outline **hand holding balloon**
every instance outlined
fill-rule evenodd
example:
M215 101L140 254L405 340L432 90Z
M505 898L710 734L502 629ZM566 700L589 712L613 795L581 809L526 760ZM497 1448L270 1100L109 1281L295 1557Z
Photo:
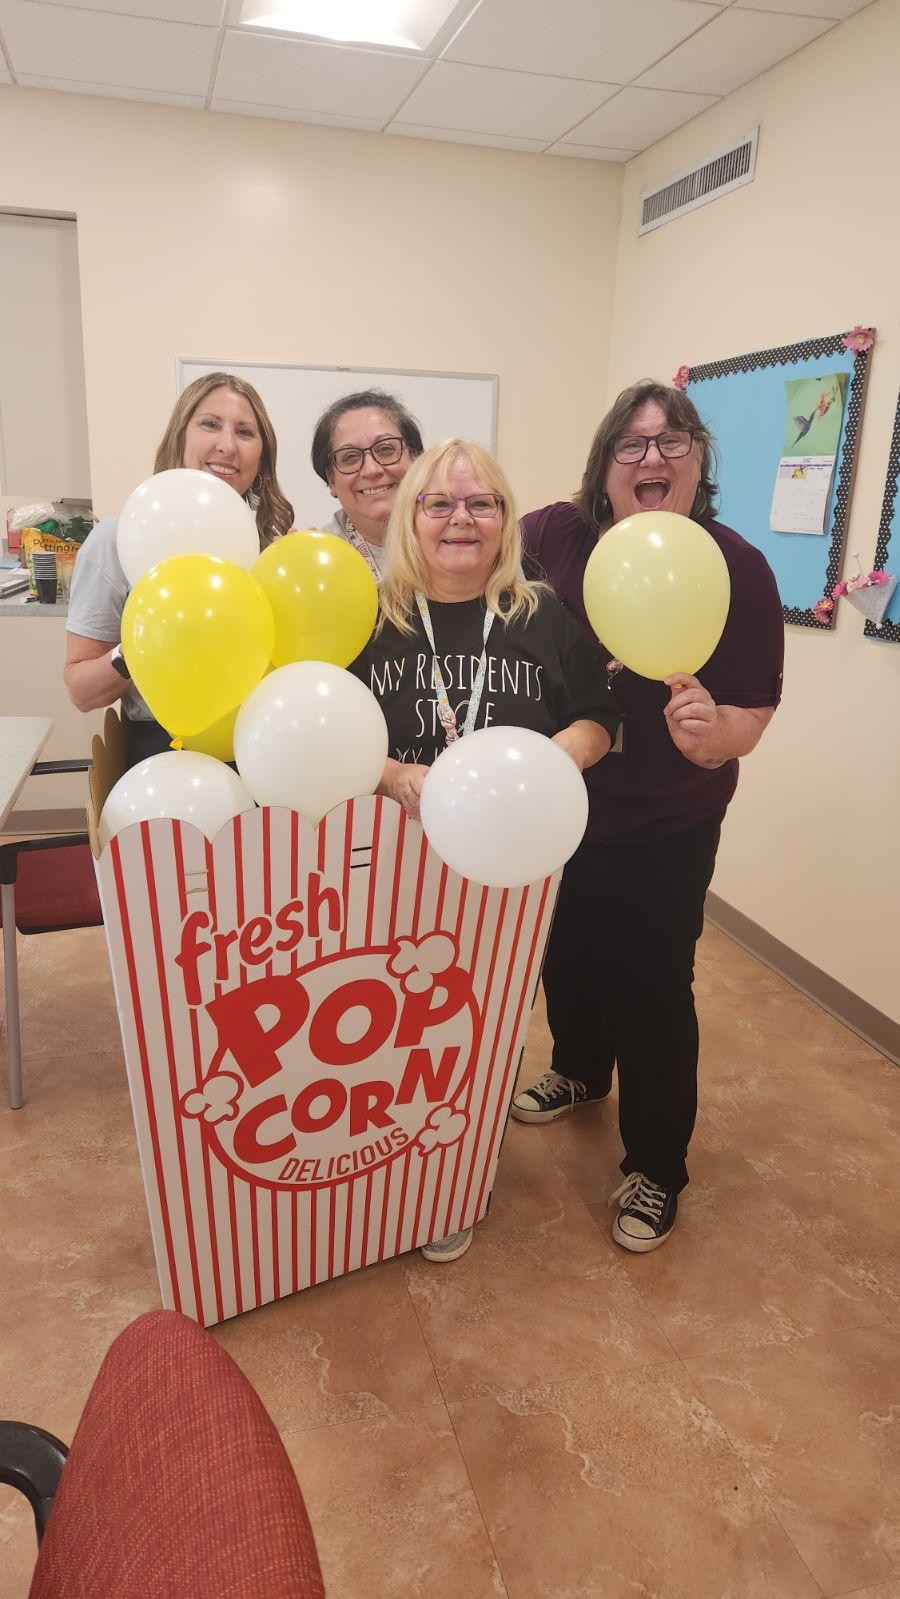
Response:
M414 820L420 820L420 798L423 784L429 772L429 767L389 760L378 791L400 804L408 816Z
M686 758L697 764L721 763L715 760L714 745L718 719L718 708L712 697L697 678L683 671L667 677L664 681L671 691L671 698L664 710L669 733L674 744Z

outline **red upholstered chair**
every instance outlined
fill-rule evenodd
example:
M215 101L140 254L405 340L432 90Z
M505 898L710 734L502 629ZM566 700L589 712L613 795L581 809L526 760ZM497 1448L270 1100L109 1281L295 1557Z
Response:
M89 1397L63 1470L41 1544L28 1599L224 1599L323 1599L324 1587L314 1541L302 1496L279 1434L254 1390L227 1353L194 1322L174 1311L155 1311L138 1318L111 1346Z
M10 1107L17 1110L23 1103L22 1086L16 932L25 935L102 925L102 915L87 831L72 834L18 839L0 845L0 921L3 927L4 973ZM63 760L36 763L31 776L49 773L86 771L91 763L87 760Z

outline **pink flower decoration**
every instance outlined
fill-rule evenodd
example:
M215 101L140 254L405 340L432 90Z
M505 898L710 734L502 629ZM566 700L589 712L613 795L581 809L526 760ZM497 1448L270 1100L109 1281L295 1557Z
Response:
M869 583L875 586L882 586L888 583L890 580L889 574L884 571L874 571L869 574Z
M683 392L687 389L690 378L690 367L687 365L681 365L678 369L672 380L672 386Z
M834 608L833 600L827 597L824 597L817 602L813 608L813 614L820 623L827 623Z
M845 348L855 353L860 353L871 349L875 343L877 331L875 328L866 328L861 325L857 325L840 340Z
M833 600L840 597L848 590L848 583L844 581L841 581L834 586L832 593ZM833 609L833 604L831 608Z

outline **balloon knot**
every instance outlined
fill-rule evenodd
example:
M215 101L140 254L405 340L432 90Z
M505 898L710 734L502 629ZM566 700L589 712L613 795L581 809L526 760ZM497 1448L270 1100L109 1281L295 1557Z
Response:
M172 739L170 747L174 750L182 750L184 746L183 740L180 736Z

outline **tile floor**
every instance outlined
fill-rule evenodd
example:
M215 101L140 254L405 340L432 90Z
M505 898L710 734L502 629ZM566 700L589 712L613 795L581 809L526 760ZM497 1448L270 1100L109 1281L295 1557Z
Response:
M510 1126L491 1213L466 1258L442 1268L408 1255L237 1319L215 1333L252 1380L281 1431L307 1498L331 1599L747 1599L900 1598L900 1070L711 927L700 946L697 987L703 1034L701 1109L689 1187L672 1240L652 1256L629 1256L611 1244L606 1200L619 1160L614 1101L583 1109L546 1129ZM21 951L27 1107L0 1115L0 1192L4 1253L0 1302L0 1411L70 1438L108 1342L134 1316L158 1302L102 932L89 931L23 941ZM0 1488L0 1590L7 1599L24 1599L35 1551L25 1502ZM529 1082L547 1067L550 1044L541 1008L534 1015L522 1077Z

